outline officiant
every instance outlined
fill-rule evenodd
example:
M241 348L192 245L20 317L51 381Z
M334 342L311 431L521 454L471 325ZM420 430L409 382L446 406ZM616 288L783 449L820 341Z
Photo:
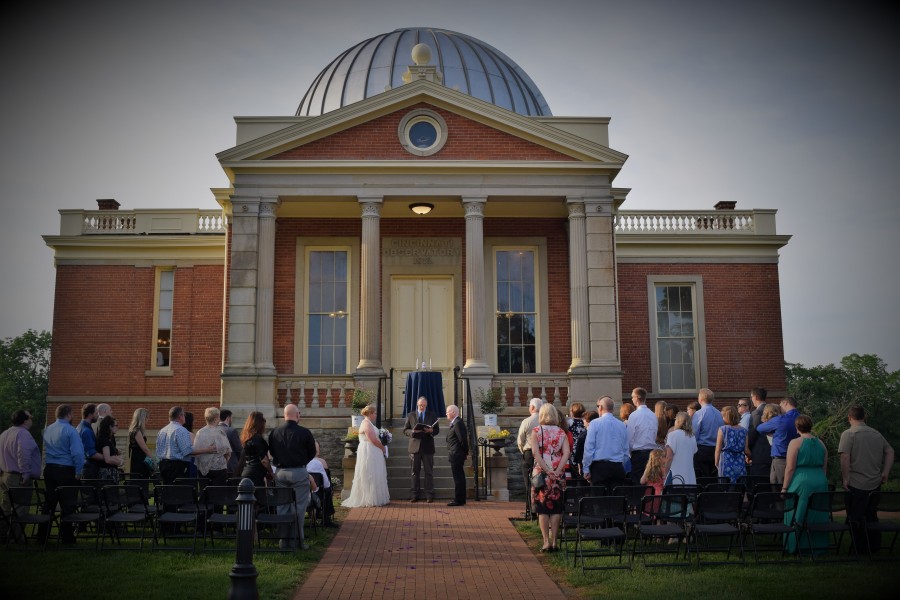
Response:
M434 436L439 433L438 415L432 411L428 409L428 400L423 396L418 398L415 412L408 412L403 432L409 439L408 450L412 464L411 481L411 502L418 502L424 499L428 503L433 503L435 494L434 490L433 471L434 457L435 451ZM424 494L421 488L421 473L424 468Z

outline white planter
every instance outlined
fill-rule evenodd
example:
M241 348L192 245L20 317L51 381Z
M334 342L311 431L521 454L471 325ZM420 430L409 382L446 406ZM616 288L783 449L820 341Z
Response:
M351 415L351 419L352 427L357 428L359 428L362 423L364 418L366 418L362 415Z
M484 414L484 422L485 426L490 427L497 427L497 414Z

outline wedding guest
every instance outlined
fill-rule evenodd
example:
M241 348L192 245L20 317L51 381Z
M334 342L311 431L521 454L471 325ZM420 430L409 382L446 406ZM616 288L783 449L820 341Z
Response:
M129 471L132 475L144 479L150 479L153 473L152 454L146 443L145 429L150 412L144 408L139 408L134 411L129 428L128 446L129 454Z
M725 424L718 429L715 450L715 463L719 477L727 477L731 483L736 483L738 479L746 474L746 462L745 458L750 456L748 440L748 430L740 425L740 421L737 410L732 406L725 406L721 411Z
M248 416L241 433L243 465L241 477L251 479L256 487L261 487L265 485L265 480L274 478L268 456L269 446L264 436L266 427L266 419L260 411L253 411Z
M542 472L545 477L545 484L541 489L532 489L532 505L537 515L543 539L542 552L556 552L558 534L565 503L563 497L566 484L564 474L570 451L567 435L559 426L559 413L553 405L545 404L540 408L538 426L533 429L531 435L531 446L534 452L534 467L532 477Z
M219 426L220 413L218 407L210 407L204 410L204 418L206 425L198 431L195 437L195 444L204 445L214 445L217 452L198 456L195 462L200 475L209 479L210 485L223 486L227 484L228 474L227 466L231 451L231 447L223 431Z
M118 483L120 477L119 468L124 465L124 459L120 454L116 446L115 434L117 431L117 422L112 416L106 415L99 422L97 441L97 448L103 457L103 464L98 467L98 478L107 481L114 483Z

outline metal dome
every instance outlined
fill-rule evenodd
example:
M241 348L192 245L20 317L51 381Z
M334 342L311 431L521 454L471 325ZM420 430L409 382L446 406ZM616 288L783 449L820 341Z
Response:
M297 116L317 116L381 93L389 89L403 85L402 75L412 63L411 50L417 43L424 43L432 49L432 62L443 75L443 85L523 115L536 116L552 116L551 112L541 92L529 76L512 60L494 47L467 35L443 29L423 28L404 28L370 38L355 45L342 53L320 72L304 96L296 113Z

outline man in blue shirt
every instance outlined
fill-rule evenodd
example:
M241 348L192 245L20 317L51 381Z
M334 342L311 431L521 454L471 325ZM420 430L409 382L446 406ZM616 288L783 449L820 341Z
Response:
M172 484L175 479L187 476L188 468L191 455L203 454L216 452L215 444L199 449L193 449L190 433L184 426L185 418L184 408L177 406L170 408L169 415L170 423L158 432L156 442L156 453L159 460L160 476L164 484Z
M698 391L698 401L701 407L692 417L692 428L697 442L697 451L694 457L695 477L716 477L718 472L715 463L715 449L719 428L724 425L724 420L720 412L714 408L713 404L715 396L712 390L705 388Z
M613 415L614 402L610 396L604 396L599 399L597 404L600 417L591 421L587 429L582 466L583 476L593 486L605 485L611 488L627 483L624 467L625 458L628 454L628 441L626 425Z
M78 479L82 474L85 457L83 444L75 428L71 425L72 413L71 405L62 404L56 408L56 421L44 429L43 440L45 455L44 477L46 486L46 503L43 511L49 514L56 509L58 501L56 490L59 486L78 485ZM75 543L74 524L61 525L62 542L69 544ZM39 538L43 539L50 534L48 524L43 524L39 531Z
M93 426L98 420L98 414L97 405L93 403L88 403L82 406L82 420L76 429L80 437L84 447L85 459L83 474L83 479L94 479L98 478L98 467L103 461L103 454L97 451L95 434Z
M799 436L795 426L795 421L799 414L796 401L792 396L779 401L783 414L759 425L757 431L762 435L772 434L771 454L772 460L770 471L770 483L783 485L786 463L786 455L789 442Z

